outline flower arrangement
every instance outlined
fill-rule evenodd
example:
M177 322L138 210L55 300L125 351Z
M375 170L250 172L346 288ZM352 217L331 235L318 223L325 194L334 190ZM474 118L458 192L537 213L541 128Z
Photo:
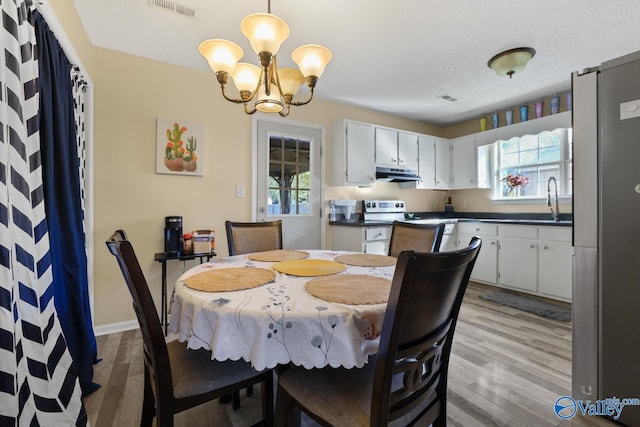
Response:
M523 176L519 174L514 174L510 173L505 177L501 179L510 189L514 189L528 185L528 177Z

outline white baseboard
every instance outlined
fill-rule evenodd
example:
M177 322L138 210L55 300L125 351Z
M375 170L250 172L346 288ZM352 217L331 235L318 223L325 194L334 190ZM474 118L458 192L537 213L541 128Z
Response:
M132 330L139 328L139 323L135 320L128 321L108 324L94 327L94 332L95 336L100 336L104 335Z

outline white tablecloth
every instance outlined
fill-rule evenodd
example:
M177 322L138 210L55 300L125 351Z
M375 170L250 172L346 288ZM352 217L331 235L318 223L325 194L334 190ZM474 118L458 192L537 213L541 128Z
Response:
M212 358L220 361L244 359L260 370L291 362L309 369L327 366L352 368L361 367L366 363L368 356L377 352L386 304L366 305L350 305L330 302L314 297L305 291L305 283L314 277L296 277L277 272L275 281L253 289L230 292L206 292L190 289L183 282L188 276L212 269L238 267L270 269L274 263L253 261L245 255L210 260L210 262L196 266L184 273L177 281L171 303L169 333L177 333L180 342L186 341L191 349L205 348L212 351ZM365 274L392 279L395 266L385 267L366 267L348 266L342 274ZM309 258L332 260L337 256L346 252L311 250Z

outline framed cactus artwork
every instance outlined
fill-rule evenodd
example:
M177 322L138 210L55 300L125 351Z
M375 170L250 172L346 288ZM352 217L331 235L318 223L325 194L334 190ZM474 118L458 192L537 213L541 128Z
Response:
M202 125L173 120L158 118L157 125L156 173L200 176L204 176L204 138Z

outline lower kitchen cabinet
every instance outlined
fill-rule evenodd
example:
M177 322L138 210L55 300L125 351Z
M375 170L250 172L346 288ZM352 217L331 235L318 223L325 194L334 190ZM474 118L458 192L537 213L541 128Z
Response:
M538 258L538 291L545 296L570 301L572 297L572 279L573 249L571 245L571 229L565 229L557 230L558 227L539 227Z
M471 274L471 280L493 284L497 284L498 264L497 260L498 252L497 225L493 224L479 223L457 223L458 231L458 248L461 249L467 247L472 237L477 236L482 239L482 246Z
M498 256L499 272L498 283L503 286L529 292L537 292L537 242L530 240L510 238L500 238Z
M441 242L439 252L447 252L457 250L458 247L456 235L456 223L445 224L443 235Z
M499 224L463 222L457 224L457 248L466 247L472 236L477 235L482 239L482 246L471 275L471 280L567 302L571 302L572 292L572 268L573 248L571 244L571 227Z
M332 225L331 228L331 240L332 250L336 250L357 252L361 252L370 254L387 255L389 248L392 226L363 226L365 227Z

